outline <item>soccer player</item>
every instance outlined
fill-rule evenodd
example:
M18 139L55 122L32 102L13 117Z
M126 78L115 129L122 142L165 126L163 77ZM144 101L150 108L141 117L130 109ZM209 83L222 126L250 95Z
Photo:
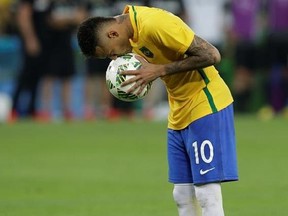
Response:
M193 216L197 215L210 216L224 216L224 211L222 202L221 183L238 180L235 137L234 128L233 99L228 88L213 65L219 62L221 57L217 49L209 43L195 34L180 18L162 9L127 5L124 10L123 14L115 17L92 17L84 21L79 27L77 35L80 48L85 56L90 57L114 59L126 53L131 52L137 53L149 62L144 61L139 57L143 65L139 70L121 72L127 75L136 75L122 84L136 83L129 91L133 91L139 87L140 93L145 85L158 78L163 81L167 89L170 108L168 119L168 144L169 181L174 183L173 196L178 208L179 216Z

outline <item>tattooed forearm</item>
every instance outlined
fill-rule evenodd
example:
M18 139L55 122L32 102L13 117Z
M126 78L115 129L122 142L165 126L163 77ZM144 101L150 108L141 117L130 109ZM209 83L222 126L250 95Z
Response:
M194 39L192 43L186 52L186 53L188 57L180 61L173 62L165 66L166 75L175 73L188 71L213 65L219 62L221 57L217 49L209 43L206 41L195 35Z

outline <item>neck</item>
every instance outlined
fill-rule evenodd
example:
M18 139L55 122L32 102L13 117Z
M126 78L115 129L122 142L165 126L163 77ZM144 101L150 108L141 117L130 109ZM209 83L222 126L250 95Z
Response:
M130 19L129 14L122 14L124 15L119 15L114 18L116 18L116 22L119 24L125 25L124 26L125 30L127 33L129 37L129 38L133 38L133 33L134 33L132 25Z

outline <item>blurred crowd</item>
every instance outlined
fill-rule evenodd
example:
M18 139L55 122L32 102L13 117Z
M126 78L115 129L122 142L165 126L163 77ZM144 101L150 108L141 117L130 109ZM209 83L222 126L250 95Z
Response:
M156 119L168 111L162 105L166 103L166 92L159 80L153 83L151 91L143 101L135 102L122 102L111 96L106 87L105 72L110 60L83 59L74 40L78 24L89 16L113 16L121 13L126 4L151 6L165 9L179 16L199 35L218 48L222 56L222 62L216 66L223 78L230 87L235 100L235 113L257 113L261 119L269 119L276 115L282 115L288 117L288 0L153 0L124 1L120 0L0 0L0 38L18 37L21 44L21 66L17 72L12 74L13 88L8 93L11 98L11 108L9 114L9 121L13 122L23 118L27 118L42 122L48 122L59 118L69 121L80 118L89 121L100 119L114 120L123 117L132 119L138 116L151 120ZM83 98L77 106L83 107L80 117L75 115L72 101L77 97ZM82 81L81 89L73 90L73 83L81 75ZM59 114L55 116L53 105L55 98L59 101ZM79 62L85 65L79 71ZM0 62L0 82L1 80L1 60ZM0 57L2 59L1 48L0 44Z

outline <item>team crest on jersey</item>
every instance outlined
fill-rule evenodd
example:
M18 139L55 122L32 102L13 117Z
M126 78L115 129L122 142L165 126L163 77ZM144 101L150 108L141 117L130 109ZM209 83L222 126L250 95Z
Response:
M154 54L147 48L143 46L143 48L142 46L139 50L146 56L150 58L153 58L154 56Z

